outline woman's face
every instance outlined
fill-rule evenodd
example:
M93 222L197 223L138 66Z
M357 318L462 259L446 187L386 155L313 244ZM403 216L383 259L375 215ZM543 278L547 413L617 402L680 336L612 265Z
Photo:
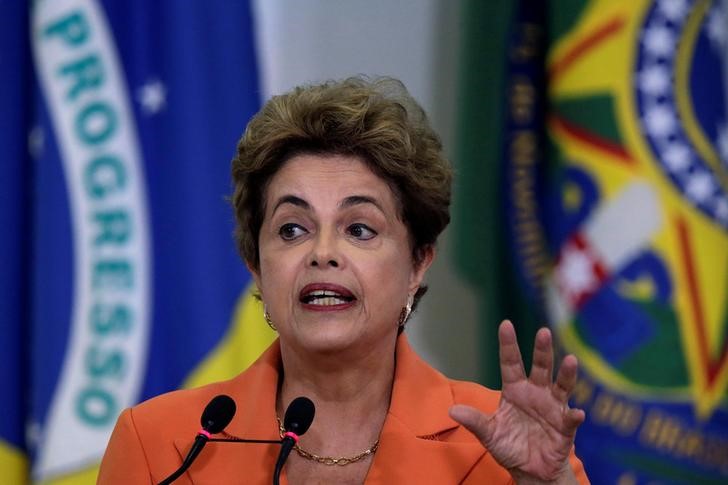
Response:
M272 319L280 334L282 345L309 352L355 351L371 352L393 345L400 313L409 296L414 294L432 260L433 252L429 250L422 264L414 265L408 230L399 217L398 206L391 188L357 157L333 155L298 155L287 161L271 180L265 195L265 214L259 237L260 267L254 277Z

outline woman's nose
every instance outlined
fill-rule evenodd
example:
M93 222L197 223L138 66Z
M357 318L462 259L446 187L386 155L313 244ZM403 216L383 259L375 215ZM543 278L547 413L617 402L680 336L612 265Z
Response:
M340 256L337 250L336 232L332 230L320 230L314 241L314 245L312 251L310 263L312 267L331 267L336 268L340 266Z

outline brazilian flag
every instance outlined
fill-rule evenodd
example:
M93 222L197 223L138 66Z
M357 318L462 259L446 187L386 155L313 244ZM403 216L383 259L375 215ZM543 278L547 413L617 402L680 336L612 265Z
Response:
M3 387L0 409L0 483L91 484L120 410L160 393L229 377L241 371L273 339L251 294L252 280L236 253L232 237L233 217L225 197L230 193L229 167L238 137L261 102L249 4L245 1L43 0L24 2L1 0L0 5L0 68L4 85L0 93L0 137L3 153L0 170L0 369Z
M539 324L550 324L561 350L578 356L582 370L572 404L585 409L588 417L577 436L576 450L594 483L619 484L666 483L715 484L728 482L728 60L728 3L720 1L666 0L556 0L522 2L469 2L465 10L467 46L463 64L463 120L460 145L464 192L455 221L462 250L458 255L461 269L484 294L484 329L505 317L513 318L525 343ZM496 365L486 362L491 378Z

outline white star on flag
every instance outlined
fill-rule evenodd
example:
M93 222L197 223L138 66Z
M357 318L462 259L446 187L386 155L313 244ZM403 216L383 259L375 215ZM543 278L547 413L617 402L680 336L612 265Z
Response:
M28 150L31 157L35 159L39 159L42 155L45 144L45 138L43 128L39 125L35 125L37 126L32 127L28 134Z
M674 22L684 18L687 12L688 6L686 0L660 0L659 5L659 9L665 16L665 17Z
M706 201L711 195L714 189L714 185L712 176L704 171L699 171L689 176L686 186L686 192L689 198L695 202L702 203Z
M665 27L657 26L654 27L650 27L645 30L643 40L646 50L651 54L658 56L665 56L671 53L675 49L676 45L674 34L671 30Z
M658 96L666 93L671 85L671 77L669 71L663 66L655 64L644 69L639 75L639 80L640 88L645 92L653 96Z
M724 224L728 224L728 200L725 196L718 199L715 205L715 213L718 219Z
M676 123L676 117L673 111L669 107L658 105L653 105L647 109L644 120L644 122L648 132L655 137L665 137L669 135L674 131Z
M710 40L713 47L720 53L724 50L728 39L728 27L725 25L728 20L725 16L723 10L719 8L713 8L709 13L706 25L707 36Z
M685 144L678 142L671 143L664 151L663 156L664 160L671 172L681 172L685 170L690 166L691 158L691 151Z
M137 99L141 106L144 113L148 115L153 115L163 110L166 105L166 89L163 83L158 80L150 80L139 88L137 91Z

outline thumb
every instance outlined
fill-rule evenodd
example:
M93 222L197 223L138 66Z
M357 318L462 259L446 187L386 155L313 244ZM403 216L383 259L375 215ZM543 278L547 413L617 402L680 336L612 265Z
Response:
M477 437L485 447L490 442L493 433L492 426L492 417L470 406L458 404L454 404L449 410L449 414L451 418L463 426Z

